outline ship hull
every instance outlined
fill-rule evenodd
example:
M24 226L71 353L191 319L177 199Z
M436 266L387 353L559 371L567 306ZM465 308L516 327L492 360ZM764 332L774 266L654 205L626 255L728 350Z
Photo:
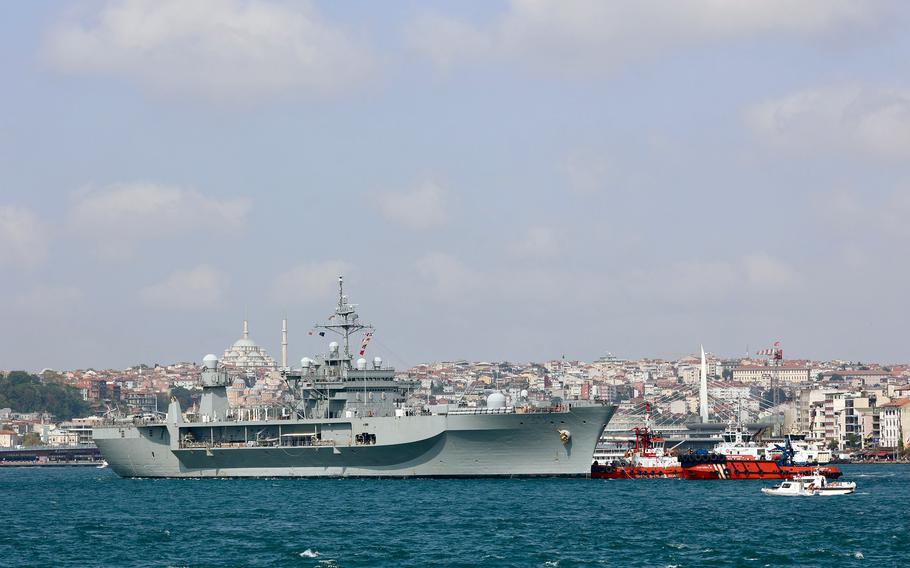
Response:
M822 475L829 479L836 479L843 474L838 468L831 466L810 466L782 465L774 461L764 460L728 460L723 463L701 464L682 468L681 477L692 480L735 480L786 479L798 476Z
M610 465L598 465L596 464L591 466L591 477L602 479L628 479L651 478L677 478L682 477L682 467L678 466L656 467L614 466Z
M607 479L670 478L679 478L691 480L731 480L788 479L793 477L820 474L831 480L841 476L842 472L834 466L810 466L784 465L770 460L727 460L720 456L711 463L688 464L680 466L654 467L618 466L598 464L591 465L591 477Z
M564 412L542 413L489 413L434 415L333 420L287 420L264 422L227 422L108 426L95 429L95 441L112 470L124 477L446 477L589 476L591 457L601 432L615 410L615 406L574 406ZM280 439L319 429L320 443L312 446L249 444L251 435L269 429ZM371 434L370 443L359 443L355 434L362 432ZM560 430L570 434L568 441L561 440ZM190 436L195 441L191 445L181 442Z

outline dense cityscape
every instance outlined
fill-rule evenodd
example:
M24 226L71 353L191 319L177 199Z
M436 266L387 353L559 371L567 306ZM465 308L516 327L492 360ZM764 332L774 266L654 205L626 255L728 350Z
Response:
M910 443L910 365L835 360L816 361L767 357L775 350L767 350L740 358L706 355L710 421L726 423L740 422L778 427L781 433L798 434L819 443L846 458L902 460ZM564 401L607 401L620 404L620 409L606 430L616 432L628 431L642 424L646 405L656 426L679 428L700 424L698 386L701 360L697 353L674 361L655 359L628 360L609 354L591 362L565 359L526 363L508 362L449 361L420 364L397 372L396 378L413 382L406 404L432 412L457 407L483 408L491 392L501 392L510 403L547 406ZM46 369L34 376L5 370L2 381L27 378L36 384L66 386L85 403L80 416L56 416L46 408L12 406L0 396L0 448L61 447L92 444L92 427L113 416L156 416L165 410L171 395L178 399L189 414L198 411L202 367L193 361L172 364L138 365L123 369L58 371ZM251 339L245 321L242 336L224 351L220 360L232 379L226 393L232 408L260 409L281 407L287 400L287 388L279 363Z

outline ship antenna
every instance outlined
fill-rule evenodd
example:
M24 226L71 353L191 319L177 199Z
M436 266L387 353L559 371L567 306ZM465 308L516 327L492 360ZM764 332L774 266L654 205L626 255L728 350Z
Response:
M338 295L339 293L338 305L333 315L329 318L329 322L322 324L317 324L314 328L320 328L341 335L344 339L344 357L349 363L352 356L350 350L350 336L355 333L363 329L374 329L372 325L361 323L356 312L356 304L350 304L343 291L343 276L338 275Z
M338 276L338 311L340 314L344 307L344 277L340 273ZM349 333L347 326L344 329L344 357L350 357L351 355L348 340ZM345 315L344 318L346 324L349 316Z
M339 312L343 314L344 321L343 328L345 357L349 359L351 357L349 345L349 339L351 331L347 324L348 322L348 313L346 313L346 303L343 291L343 276L339 275L338 279L339 295Z

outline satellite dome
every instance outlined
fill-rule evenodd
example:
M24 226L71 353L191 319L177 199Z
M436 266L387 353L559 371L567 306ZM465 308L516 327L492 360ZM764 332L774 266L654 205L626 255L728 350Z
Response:
M382 358L378 356L373 358L373 362L374 368L379 369L381 368L382 364Z
M366 370L367 362L365 358L361 357L356 362L356 366L357 370Z
M522 390L521 391L520 395L522 398L526 398L530 395L529 394L528 390L524 389Z
M208 369L213 369L217 368L218 360L217 356L213 354L207 354L203 359L203 366Z
M330 353L337 353L339 349L339 343L335 341L331 341L329 345L329 349Z
M309 357L303 357L300 362L302 368L307 368L311 365L311 361Z
M487 409L500 409L506 407L506 398L504 394L498 391L495 391L487 397Z

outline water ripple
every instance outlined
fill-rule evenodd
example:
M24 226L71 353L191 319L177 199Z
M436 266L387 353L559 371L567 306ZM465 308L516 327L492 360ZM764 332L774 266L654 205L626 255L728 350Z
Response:
M684 482L676 480L609 481L560 479L489 480L245 479L211 480L124 480L104 469L0 469L0 500L5 522L0 537L0 564L7 566L121 566L198 568L220 566L349 568L383 566L525 567L650 566L836 566L901 565L910 557L910 540L901 536L908 526L898 496L910 494L910 466L847 466L847 478L858 479L861 491L851 496L823 499L768 498L759 494L764 482Z

